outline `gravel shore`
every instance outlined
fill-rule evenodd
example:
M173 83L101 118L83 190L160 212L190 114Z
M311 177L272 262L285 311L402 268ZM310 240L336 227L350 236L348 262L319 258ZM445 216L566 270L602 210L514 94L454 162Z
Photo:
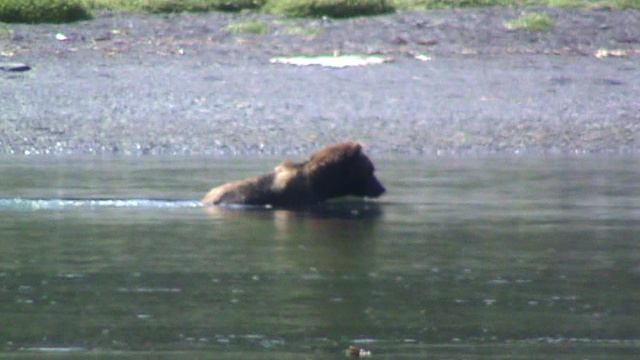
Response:
M32 69L25 71L0 70L0 154L119 155L303 155L325 144L348 139L364 141L370 153L389 155L556 153L637 153L640 149L640 11L529 9L548 13L556 23L550 32L535 33L506 29L504 23L524 13L522 9L490 8L407 13L343 20L319 19L289 20L262 14L179 14L162 16L103 12L92 21L58 25L0 25L0 63L24 63ZM304 67L269 63L274 56L326 54L376 54L392 60L381 65L337 69L315 66ZM257 22L267 25L265 34L235 34L227 30L229 23Z

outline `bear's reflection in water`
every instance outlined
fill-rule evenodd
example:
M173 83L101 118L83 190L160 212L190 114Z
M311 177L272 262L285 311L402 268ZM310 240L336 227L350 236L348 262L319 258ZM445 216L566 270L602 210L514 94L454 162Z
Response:
M346 334L361 334L375 324L374 313L368 308L376 291L375 286L378 268L376 261L380 256L376 251L376 242L382 240L381 227L383 212L381 204L365 201L336 201L298 209L271 209L251 207L204 207L212 219L213 232L225 231L225 227L236 228L241 225L246 231L242 238L235 238L247 252L258 251L267 257L258 260L269 275L263 277L275 279L269 290L259 295L267 301L278 303L278 311L291 312L288 316L295 318L297 311L303 311L306 316L313 315L313 320L306 318L308 324L313 324L310 329L304 330L307 336L329 336L327 329L344 329ZM264 247L260 251L254 247Z
M370 239L376 224L383 215L382 207L378 202L341 200L302 207L282 208L275 208L260 206L232 205L203 207L205 211L212 219L222 221L241 221L246 222L272 220L274 232L271 233L264 227L264 238L272 237L277 240L287 239L292 236L302 237L308 240L328 240L335 241L346 240L353 243Z
M202 207L211 218L216 220L253 219L258 219L273 218L276 225L285 226L281 229L285 231L287 223L294 221L317 220L324 219L337 221L341 220L360 221L364 221L368 223L379 219L383 214L382 206L378 202L374 202L358 200L340 200L336 201L328 202L313 205L296 207L279 207L244 205L230 205L208 206Z

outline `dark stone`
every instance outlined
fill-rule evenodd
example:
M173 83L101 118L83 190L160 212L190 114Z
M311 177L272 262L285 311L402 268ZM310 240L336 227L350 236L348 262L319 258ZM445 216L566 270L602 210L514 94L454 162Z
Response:
M31 70L31 68L29 65L21 63L0 63L0 71L15 72L23 72Z

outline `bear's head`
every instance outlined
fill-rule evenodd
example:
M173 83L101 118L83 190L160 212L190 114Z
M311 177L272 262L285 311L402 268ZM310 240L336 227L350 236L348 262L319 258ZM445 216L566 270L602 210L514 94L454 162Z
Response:
M371 161L362 151L362 146L355 142L347 142L326 147L311 156L309 161L304 164L303 170L311 188L319 200L350 195L364 197L378 197L386 191L384 187L376 177L374 173L375 169Z

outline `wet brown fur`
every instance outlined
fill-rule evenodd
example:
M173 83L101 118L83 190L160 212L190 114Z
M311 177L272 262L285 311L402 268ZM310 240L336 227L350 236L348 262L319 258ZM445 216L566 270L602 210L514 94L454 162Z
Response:
M202 201L205 205L226 204L268 205L279 206L296 206L312 204L331 198L349 195L365 197L379 197L385 190L374 174L375 169L369 158L363 154L361 145L355 142L346 142L325 147L311 156L309 160L301 163L286 161L277 166L272 173L243 180L228 183L214 188L206 194Z

